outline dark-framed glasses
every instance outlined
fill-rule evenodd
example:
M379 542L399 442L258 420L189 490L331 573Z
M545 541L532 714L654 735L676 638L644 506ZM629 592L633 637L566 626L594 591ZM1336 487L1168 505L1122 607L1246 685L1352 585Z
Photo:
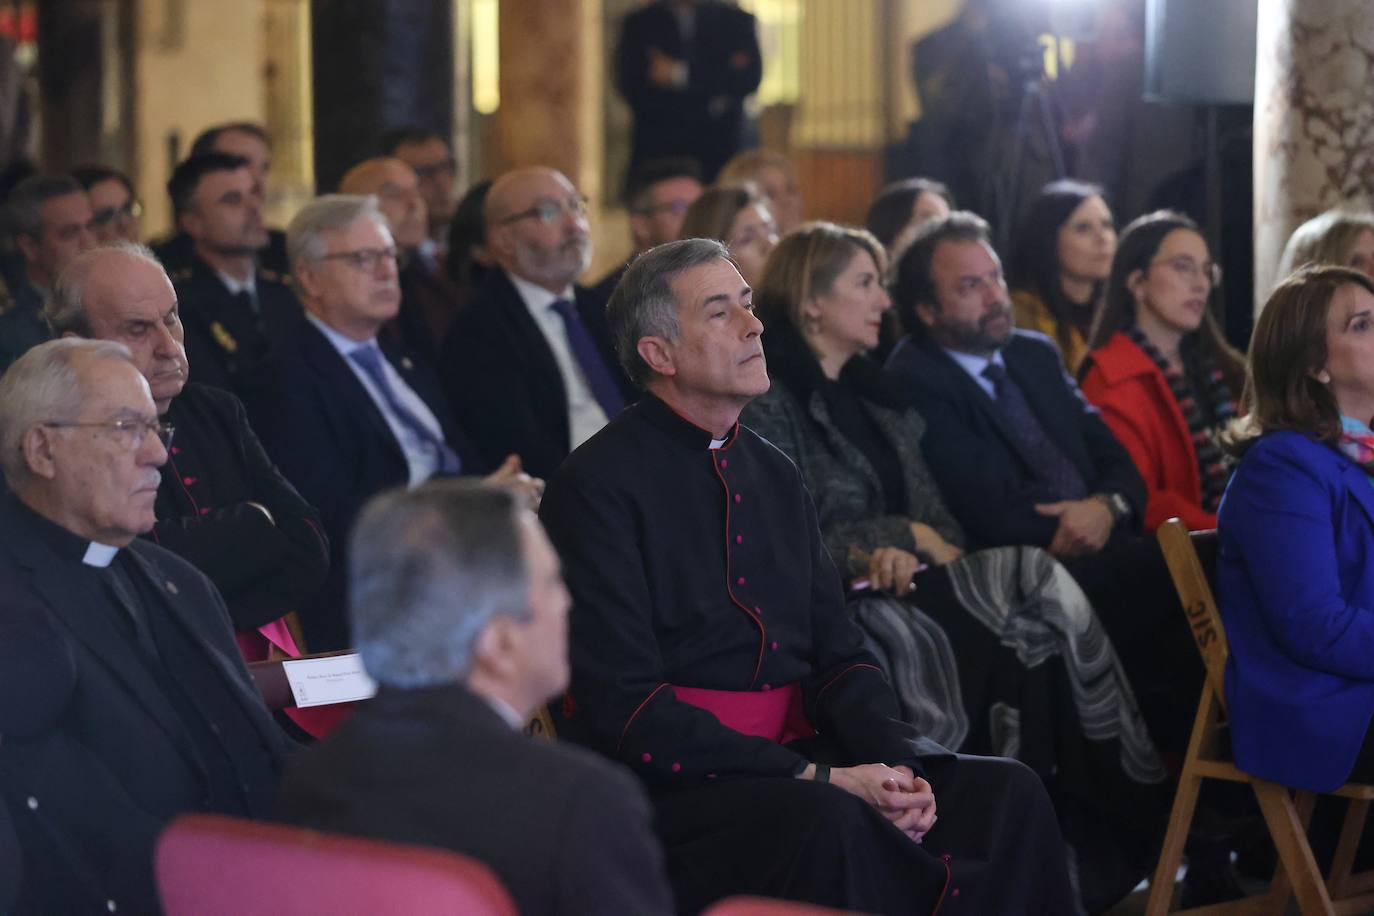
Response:
M91 221L92 227L102 227L109 224L119 217L126 217L134 219L140 218L143 212L142 202L135 199L131 200L120 206L101 209L94 214Z
M1220 265L1210 261L1200 264L1186 254L1167 259L1160 259L1152 263L1161 263L1167 266L1177 274L1187 280L1192 281L1202 279L1214 286L1219 286L1222 281L1222 269Z
M551 225L566 215L581 217L586 216L588 199L579 194L562 201L554 199L544 199L537 202L530 208L508 216L499 221L502 226L522 219L535 218L547 225Z
M394 246L386 248L362 248L349 251L332 253L321 256L320 260L340 260L359 270L369 272L374 271L379 263L384 259L395 262L397 257L397 250Z
M165 448L169 447L175 431L174 425L157 420L123 418L105 422L88 422L54 421L44 422L44 426L54 428L85 428L105 430L122 446L130 450L138 450L149 435L156 436Z

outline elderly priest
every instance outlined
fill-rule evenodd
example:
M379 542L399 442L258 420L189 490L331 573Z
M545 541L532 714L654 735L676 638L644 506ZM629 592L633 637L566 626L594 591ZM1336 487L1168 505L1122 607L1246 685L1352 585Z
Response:
M239 655L224 602L205 576L177 556L137 537L154 525L154 506L171 431L159 419L149 388L124 345L106 341L63 339L39 345L16 362L0 381L0 464L11 493L0 498L0 789L21 846L19 913L156 912L151 851L158 832L173 816L186 811L211 811L242 816L264 815L272 806L280 758L290 745L262 705Z

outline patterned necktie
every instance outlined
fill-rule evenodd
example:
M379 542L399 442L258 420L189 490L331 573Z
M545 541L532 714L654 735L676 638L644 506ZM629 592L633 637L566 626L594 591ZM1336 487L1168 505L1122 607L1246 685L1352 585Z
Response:
M595 343L570 301L561 298L549 305L562 319L565 325L568 341L573 354L593 395L608 419L614 418L625 405L624 399L605 364Z
M990 362L981 374L992 382L996 393L995 402L1032 464L1032 470L1045 485L1050 499L1054 501L1080 499L1088 496L1088 489L1079 471L1047 435L1044 428L1026 400L1023 391L1002 366Z
M450 475L459 473L461 467L459 459L450 447L400 401L387 378L382 362L384 357L375 343L368 343L352 350L349 355L366 373L383 397L392 413L416 438L434 451L437 458L437 472Z

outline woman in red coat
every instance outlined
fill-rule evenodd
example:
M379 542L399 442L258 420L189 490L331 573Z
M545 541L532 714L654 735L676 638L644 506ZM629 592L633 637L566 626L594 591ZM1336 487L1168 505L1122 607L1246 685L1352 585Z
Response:
M1221 276L1194 221L1173 211L1159 211L1136 219L1123 232L1107 284L1105 303L1088 337L1089 354L1082 369L1081 389L1131 455L1148 488L1145 525L1150 532L1174 515L1194 530L1216 527L1216 510L1229 477L1229 465L1215 437L1234 416L1244 377L1244 358L1226 343L1208 302Z

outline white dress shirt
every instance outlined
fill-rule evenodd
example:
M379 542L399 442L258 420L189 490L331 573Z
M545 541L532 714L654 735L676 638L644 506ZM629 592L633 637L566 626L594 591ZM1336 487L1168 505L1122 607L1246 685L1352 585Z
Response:
M569 415L570 448L575 449L606 425L608 418L594 396L569 343L565 321L552 307L554 302L563 299L576 304L574 287L569 286L562 295L556 295L543 288L508 273L510 279L553 352L567 394Z
M395 414L368 374L350 355L355 350L376 344L375 338L362 342L356 341L334 330L313 314L307 312L306 317L319 329L362 385L383 417L405 456L409 471L409 486L414 487L427 480L439 469L439 457L430 445L412 432ZM383 356L382 363L383 371L398 401L407 409L441 441L445 438L440 423L425 403L397 372L388 359Z
M994 352L990 358L966 353L946 348L942 348L991 398L996 399L996 391L993 382L981 373L990 365L996 365L1005 370L1005 364L1000 350Z

